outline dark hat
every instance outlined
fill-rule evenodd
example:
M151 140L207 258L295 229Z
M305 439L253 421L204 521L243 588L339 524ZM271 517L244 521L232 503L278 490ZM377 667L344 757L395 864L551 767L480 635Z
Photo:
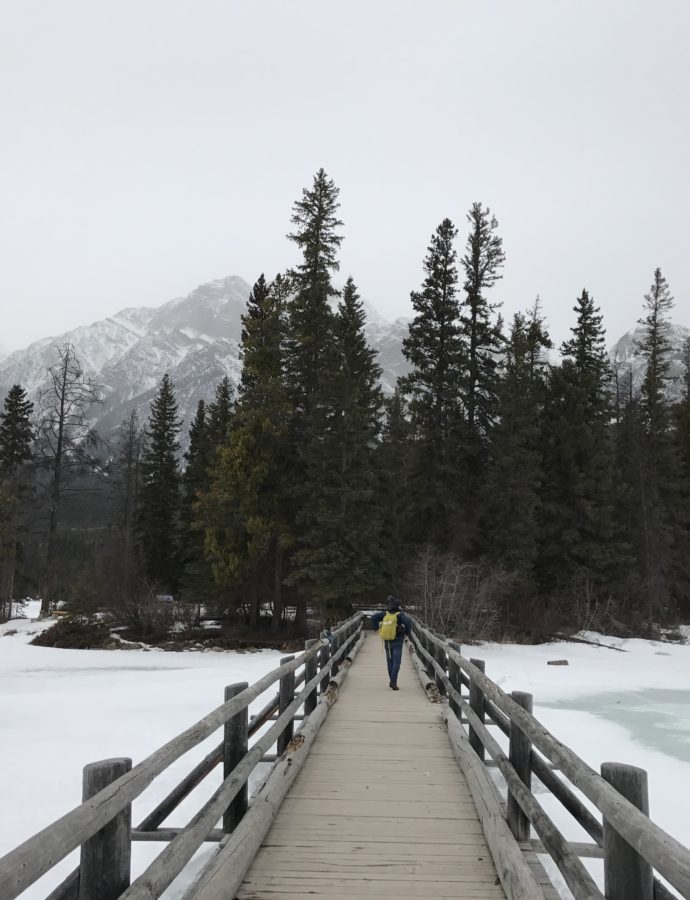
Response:
M393 610L398 610L401 608L401 604L399 600L395 597L390 594L387 599L389 609L395 611Z

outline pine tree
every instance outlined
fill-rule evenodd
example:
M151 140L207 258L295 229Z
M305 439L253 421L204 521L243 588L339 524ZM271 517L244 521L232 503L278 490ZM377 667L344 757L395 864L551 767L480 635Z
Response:
M616 483L614 479L613 450L609 432L611 413L610 371L606 350L602 316L587 291L583 291L576 304L577 323L571 330L572 338L562 344L563 364L553 370L544 415L542 443L544 450L544 480L541 548L539 570L541 585L547 591L574 589L575 582L585 585L594 602L616 589L630 562L629 549L622 539L616 518Z
M137 412L134 408L120 425L116 446L116 457L114 469L114 486L116 505L116 527L118 538L120 589L121 600L125 603L135 600L140 586L141 561L137 543L137 521L142 475L142 457L145 437Z
M336 230L343 225L337 216L339 190L321 168L314 178L312 187L303 191L302 198L294 204L292 219L294 231L288 236L302 252L302 262L290 273L294 292L288 305L285 368L287 384L294 410L290 430L295 452L294 490L295 528L305 535L312 531L317 520L323 521L328 502L323 474L329 460L324 453L324 436L332 426L335 413L334 378L339 363L335 335L335 317L329 301L339 295L332 283L332 274L338 270L337 251L342 240ZM306 554L300 555L299 550L308 551L308 547L300 547L293 557L287 583L295 588L297 605L296 622L300 628L305 625L307 600L317 597L319 588ZM337 528L337 523L331 520L328 527Z
M152 402L146 435L147 441L143 456L143 480L140 493L139 524L142 550L148 578L163 591L174 593L177 588L180 562L179 552L180 476L178 458L179 445L178 436L181 426L172 381L166 373Z
M18 553L18 544L21 516L21 501L28 491L27 470L32 457L33 430L30 419L34 404L29 401L23 388L18 384L12 386L4 401L4 411L0 413L0 493L3 501L0 505L0 592L0 619L10 617Z
M667 315L673 307L673 300L665 278L657 267L649 293L644 297L646 314L640 322L645 328L645 335L638 345L638 352L645 362L645 373L640 392L639 407L643 454L638 491L641 513L636 544L640 560L646 598L646 612L649 618L667 618L676 614L679 607L687 605L687 596L690 579L688 561L688 516L681 477L680 461L671 428L672 418L667 392L670 381L670 322Z
M215 451L225 444L231 432L235 403L233 386L228 376L225 376L217 386L215 393L214 400L209 404L207 412L207 438L210 448L209 452L213 455Z
M542 461L539 431L548 375L545 351L552 346L537 303L527 318L521 314L515 315L505 350L504 372L498 387L497 422L490 434L486 482L483 490L482 507L488 555L495 564L508 570L516 580L513 595L503 597L506 623L514 624L520 611L515 605L534 590L534 566L538 552L540 497L542 478Z
M383 556L381 511L374 451L379 432L382 395L378 383L382 371L376 362L376 353L368 345L364 331L365 313L353 279L348 278L336 313L335 332L338 361L333 377L334 415L330 427L323 433L320 449L319 501L306 525L296 563L318 589L319 599L332 607L343 606L345 601L363 600L375 590L380 579Z
M420 292L411 292L411 301L416 314L409 327L409 333L403 342L403 352L413 370L399 381L399 388L407 400L415 444L415 459L411 481L418 537L446 545L450 539L457 498L456 448L461 418L459 403L462 349L459 324L460 309L457 294L456 253L452 245L458 231L449 219L444 219L432 236L424 262L425 278Z
M292 452L288 430L291 406L284 379L284 357L286 281L280 276L268 287L262 274L252 291L243 320L241 357L243 364L238 404L232 429L213 471L210 489L200 505L201 520L206 530L206 548L212 559L216 578L222 584L245 588L250 598L250 622L257 626L262 605L271 603L273 611L272 625L275 631L280 627L283 615L283 581L286 570L288 550L294 541L291 530L290 489Z
M461 387L461 394L466 421L464 438L465 488L466 513L469 519L482 479L488 436L496 414L496 397L499 359L502 347L500 322L492 322L492 313L497 306L489 303L487 293L502 276L500 271L505 261L502 239L497 235L498 223L488 208L483 208L481 203L474 203L467 216L470 227L465 253L462 258L465 296L461 305L460 314L464 372Z

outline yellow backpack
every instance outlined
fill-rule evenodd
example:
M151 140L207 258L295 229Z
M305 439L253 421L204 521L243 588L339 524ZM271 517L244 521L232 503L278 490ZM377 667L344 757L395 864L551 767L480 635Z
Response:
M387 612L379 626L379 633L382 640L387 641L393 640L397 637L398 619L398 613Z

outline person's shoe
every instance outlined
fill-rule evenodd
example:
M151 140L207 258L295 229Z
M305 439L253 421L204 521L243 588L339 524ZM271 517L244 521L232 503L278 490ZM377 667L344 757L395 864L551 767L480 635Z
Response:
M390 683L390 688L396 691L400 689L399 688L397 685L398 684Z

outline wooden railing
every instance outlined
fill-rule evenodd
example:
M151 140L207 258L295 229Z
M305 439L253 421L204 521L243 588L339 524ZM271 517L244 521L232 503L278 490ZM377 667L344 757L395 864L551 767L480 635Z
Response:
M649 819L646 771L617 763L604 763L599 774L553 735L532 715L532 695L520 692L508 695L486 676L484 661L464 658L459 645L413 621L413 662L428 693L448 700L444 716L456 755L466 774L504 887L510 898L530 898L531 872L510 850L510 836L521 847L551 856L576 900L671 900L674 896L654 875L655 870L686 898L690 898L690 850ZM592 844L567 841L537 800L531 788L534 775L592 838ZM603 894L581 861L581 857L604 857L605 890ZM502 797L487 767L498 767L507 785L507 797ZM510 740L507 754L489 728L497 728ZM600 817L591 812L572 788L577 788L595 807ZM530 839L530 826L538 837Z
M347 670L346 662L360 646L362 617L359 613L333 630L331 638L308 641L304 653L281 659L281 665L250 686L246 683L227 686L224 703L134 767L129 759L112 759L90 764L84 768L83 802L0 859L0 899L12 900L73 851L81 846L80 866L50 894L48 900L152 900L162 894L205 841L225 842L224 854L243 828L243 839L235 842L244 854L271 825L265 803L248 802L248 781L257 764L268 761L276 765L256 798L260 800L282 765L277 791L284 794L310 744ZM131 804L168 766L223 726L223 739L135 828L131 828ZM160 827L185 797L222 762L223 782L185 827ZM167 845L137 880L130 884L131 841L165 841ZM249 705L277 683L279 689L250 720L248 714ZM299 732L295 735L295 720L301 720ZM276 744L276 754L267 753ZM222 829L214 827L222 818Z

